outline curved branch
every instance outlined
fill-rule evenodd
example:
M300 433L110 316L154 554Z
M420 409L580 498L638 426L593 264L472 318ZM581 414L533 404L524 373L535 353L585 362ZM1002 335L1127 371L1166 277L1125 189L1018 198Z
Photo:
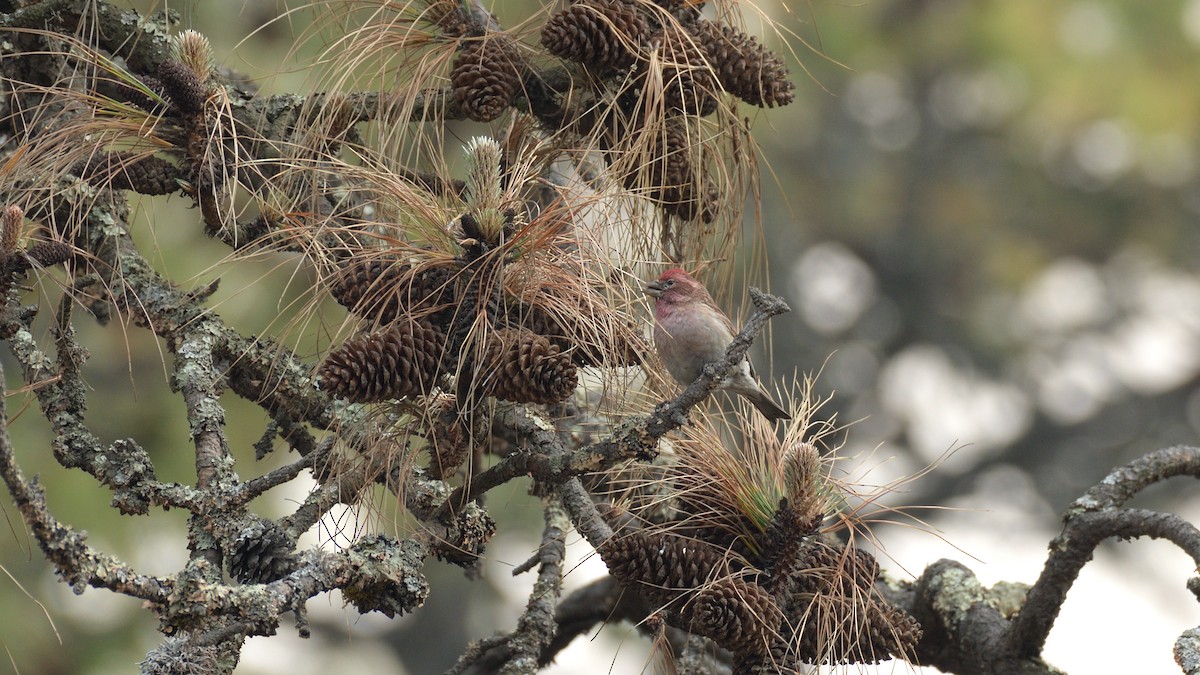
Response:
M1144 536L1169 540L1189 554L1200 568L1200 530L1177 515L1139 509L1124 509L1080 513L1068 517L1064 533L1050 543L1051 553L1037 582L1030 588L1021 612L1013 623L1008 639L1009 646L1019 655L1032 656L1040 653L1068 592L1084 565L1091 560L1095 549L1103 540L1110 538L1132 539Z
M1200 478L1200 447L1178 445L1151 452L1109 473L1103 481L1090 489L1072 504L1072 509L1090 511L1121 506L1144 488L1172 477L1181 476Z

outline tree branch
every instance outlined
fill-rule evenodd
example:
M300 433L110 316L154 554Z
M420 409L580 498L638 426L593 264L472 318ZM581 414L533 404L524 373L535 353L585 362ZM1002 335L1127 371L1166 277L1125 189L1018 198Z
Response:
M113 556L101 553L87 544L85 536L64 525L50 514L45 501L45 495L36 479L27 482L17 463L7 427L8 422L3 391L3 371L0 367L0 417L6 424L0 430L0 473L24 520L48 560L54 564L59 575L78 593L82 593L86 584L146 600L157 605L163 605L174 587L171 581L137 573L134 569Z

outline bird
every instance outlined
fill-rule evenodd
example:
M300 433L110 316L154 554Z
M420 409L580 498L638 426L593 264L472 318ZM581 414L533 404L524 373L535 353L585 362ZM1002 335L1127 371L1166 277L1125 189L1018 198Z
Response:
M731 321L716 304L703 284L680 268L666 270L657 280L646 285L645 293L655 299L654 344L670 375L679 383L686 387L701 375L706 364L722 361L735 333ZM731 368L719 387L745 397L769 422L791 418L788 412L781 408L761 386L748 359L744 359Z

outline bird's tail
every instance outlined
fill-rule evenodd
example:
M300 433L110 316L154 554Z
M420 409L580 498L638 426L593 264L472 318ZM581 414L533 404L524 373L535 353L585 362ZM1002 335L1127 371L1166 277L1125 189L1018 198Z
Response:
M774 401L767 392L760 387L753 391L749 391L742 393L746 397L758 411L772 423L782 419L791 419L791 415Z

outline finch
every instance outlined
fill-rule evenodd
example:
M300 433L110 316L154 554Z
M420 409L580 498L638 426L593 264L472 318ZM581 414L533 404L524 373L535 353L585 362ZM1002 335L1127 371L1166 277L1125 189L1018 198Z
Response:
M721 361L735 334L730 320L715 303L705 287L682 269L671 269L645 287L646 294L655 298L655 317L654 340L658 352L668 371L677 382L686 386L698 378L706 364ZM771 422L781 419L790 419L790 415L777 405L757 381L748 359L744 359L728 372L720 387L745 397Z

